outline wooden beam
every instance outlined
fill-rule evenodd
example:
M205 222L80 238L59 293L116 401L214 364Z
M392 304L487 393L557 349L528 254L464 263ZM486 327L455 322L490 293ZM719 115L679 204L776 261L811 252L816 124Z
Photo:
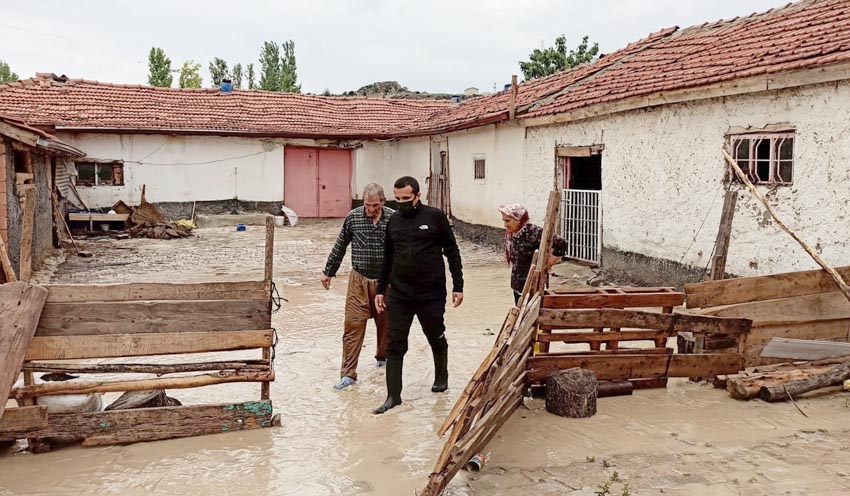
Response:
M615 334L610 332L595 332L597 331L583 332L549 333L542 333L537 336L537 340L541 342L587 343L594 343L607 342L612 340L621 341L634 341L655 340L661 338L665 339L672 336L666 331L652 330L638 330L634 331L620 331Z
M28 407L14 408L6 409L0 420L0 442L5 442L25 438L32 433L45 429L48 425L48 421L47 406L30 406ZM6 403L4 398L1 402Z
M724 146L721 150L725 159L738 178L763 205L779 227L789 235L811 256L813 260L827 272L836 285L850 302L850 287L841 275L821 257L819 253L806 243L799 234L792 230L785 224L772 207L755 187L737 164Z
M764 358L777 358L799 360L818 360L826 358L832 358L850 356L850 343L818 340L806 340L775 337L770 340L759 355Z
M56 336L122 334L175 332L228 331L251 329L262 329L271 327L271 317L267 300L171 300L167 301L93 302L71 303L48 303L44 306L36 335L41 337Z
M24 362L22 370L32 372L64 373L75 374L137 373L163 375L167 374L193 372L227 370L270 370L268 360L245 360L243 361L218 361L191 363L142 364L138 363L100 363L96 364L74 363L66 363Z
M2 235L0 235L0 273L4 277L0 278L0 282L13 282L17 281L17 277L13 269L9 258L7 249Z
M547 309L569 309L592 308L629 308L679 306L684 302L684 294L675 292L659 292L656 293L596 294L573 295L559 294L547 294L543 301L543 307Z
M595 372L599 380L671 377L706 377L737 372L743 368L740 354L727 354L671 355L667 356L654 354L640 355L585 355L552 357L538 356L530 358L528 377L530 381L537 383L544 381L553 371L576 367L586 368Z
M839 292L838 288L827 272L821 269L806 271L802 271L762 276L712 281L684 285L688 308L704 308L818 294L823 293ZM850 278L850 266L836 268L837 272L845 278Z
M129 218L129 214L114 214L92 213L72 213L74 212L68 214L69 221L104 222L126 222Z
M725 279L725 271L727 258L731 237L731 233L737 198L737 191L726 191L724 201L718 233L715 246L716 246L712 262L710 277L713 280Z
M152 408L107 411L94 413L62 414L48 414L48 428L38 432L38 437L84 437L83 446L91 446L161 440L203 435L217 434L272 426L272 405L270 401L227 404Z
M742 303L717 307L704 308L695 312L701 315L725 317L745 317L757 323L769 321L799 321L850 318L850 304L839 291L825 293L770 300Z
M847 342L850 338L850 319L826 319L822 320L762 322L754 324L751 331L743 342L743 353L745 367L752 367L760 365L776 363L783 360L774 358L762 358L761 354L766 345L774 338L786 338L806 340L826 340Z
M45 285L48 291L47 303L117 302L159 300L238 300L269 299L271 287L267 281L241 281L239 282L218 282L182 284L178 283L137 283L92 285L94 284L53 284Z
M24 200L22 216L22 231L20 243L19 274L20 281L28 282L32 274L32 253L33 231L35 215L35 190L30 189L26 194Z
M13 385L17 379L26 353L35 332L37 322L47 294L44 288L21 282L13 282L0 285L0 418L2 418L6 405L6 400Z
M669 337L680 331L713 334L740 334L748 332L752 324L751 320L699 316L684 314L670 314L608 308L584 309L567 309L557 310L544 308L540 311L539 324L554 329L579 329L615 327L622 328L664 330ZM617 336L608 336L613 340Z
M11 392L11 397L20 398L69 394L85 394L115 392L146 391L161 389L183 389L235 382L251 382L274 381L274 371L221 371L216 373L177 377L131 380L107 381L80 380L44 383L13 388Z
M274 217L270 215L266 215L266 234L265 247L264 270L264 280L270 283L273 279L274 240L275 228Z
M160 355L240 350L267 347L273 345L273 330L245 330L243 331L220 331L169 333L117 334L105 335L34 337L27 351L26 360L52 360Z

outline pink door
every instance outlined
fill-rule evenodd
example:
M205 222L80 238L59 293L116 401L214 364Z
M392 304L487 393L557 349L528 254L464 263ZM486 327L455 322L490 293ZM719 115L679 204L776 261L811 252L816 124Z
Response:
M351 209L351 150L329 149L319 149L318 182L319 186L318 195L318 217L345 217Z
M284 202L286 206L293 209L301 217L319 217L318 200L318 154L316 149L304 148L294 148L286 147L284 153Z

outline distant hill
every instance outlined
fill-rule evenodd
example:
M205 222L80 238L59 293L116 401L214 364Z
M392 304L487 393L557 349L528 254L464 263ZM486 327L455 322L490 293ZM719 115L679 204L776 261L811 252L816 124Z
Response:
M461 93L456 94L440 93L433 93L422 91L412 91L395 81L382 81L366 85L354 91L350 91L335 95L327 91L323 94L326 96L361 96L377 98L409 99L424 100L446 100L450 99L454 96L460 96L461 100L469 97Z

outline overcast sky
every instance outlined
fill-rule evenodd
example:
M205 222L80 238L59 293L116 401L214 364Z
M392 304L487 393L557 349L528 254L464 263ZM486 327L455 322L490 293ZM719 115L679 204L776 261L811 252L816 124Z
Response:
M599 43L602 53L609 53L662 28L678 25L682 27L759 12L786 4L787 0L593 0L583 2L559 0L433 0L416 2L381 0L238 1L206 0L119 0L70 1L66 0L0 0L0 60L5 60L22 79L38 72L53 72L79 78L122 83L147 83L147 53L153 45L163 48L177 69L186 59L201 63L204 86L209 86L208 62L217 56L232 64L254 62L257 69L260 47L265 40L295 41L299 80L303 92L348 91L375 81L396 80L412 90L457 93L472 85L486 92L509 81L511 74L521 74L517 63L542 44L551 45L556 35L565 34L571 48L586 34Z

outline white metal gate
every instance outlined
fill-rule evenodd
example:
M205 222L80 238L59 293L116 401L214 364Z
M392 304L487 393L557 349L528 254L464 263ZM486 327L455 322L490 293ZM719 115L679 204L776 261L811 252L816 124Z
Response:
M562 235L567 244L566 256L598 265L601 263L602 207L601 191L589 190L565 189L562 194L561 219L561 227Z

